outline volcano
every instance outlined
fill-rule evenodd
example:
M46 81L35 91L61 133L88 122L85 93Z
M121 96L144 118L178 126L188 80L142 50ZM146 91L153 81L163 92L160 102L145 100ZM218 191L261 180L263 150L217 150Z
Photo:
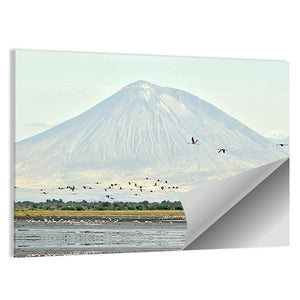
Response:
M287 157L287 154L265 138L209 103L183 90L160 86L144 81L137 81L126 86L116 93L78 116L39 134L16 143L16 186L21 187L53 186L65 184L83 184L96 181L107 182L114 180L125 181L146 177L166 179L179 185L185 190L207 181L222 179L253 168ZM198 145L189 144L193 136ZM226 153L218 153L219 148L227 149Z

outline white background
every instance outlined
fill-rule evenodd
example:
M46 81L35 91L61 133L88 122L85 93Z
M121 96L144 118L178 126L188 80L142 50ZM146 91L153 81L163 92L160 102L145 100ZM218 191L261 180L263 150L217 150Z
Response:
M9 1L0 2L0 46L1 139L3 143L1 149L1 188L2 192L1 237L1 299L191 299L299 299L299 235L299 196L296 190L298 182L296 170L300 162L297 156L299 84L300 79L299 14L295 1L188 1L80 1ZM119 53L241 58L281 59L290 61L291 145L292 166L291 177L291 246L284 248L246 249L153 253L97 255L91 256L15 259L9 255L12 238L11 223L11 163L11 133L10 53L11 49L30 49Z

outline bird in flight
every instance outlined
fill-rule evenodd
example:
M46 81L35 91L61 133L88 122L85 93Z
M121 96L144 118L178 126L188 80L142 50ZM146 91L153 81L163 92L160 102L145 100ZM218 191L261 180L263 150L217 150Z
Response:
M224 154L227 150L222 148L220 149L218 149L218 153L223 152Z
M193 142L187 144L189 144L200 145L196 142L198 142L198 140L194 140L193 136L191 139L192 141Z
M287 144L280 143L275 145L280 146L282 147L283 146L289 145Z

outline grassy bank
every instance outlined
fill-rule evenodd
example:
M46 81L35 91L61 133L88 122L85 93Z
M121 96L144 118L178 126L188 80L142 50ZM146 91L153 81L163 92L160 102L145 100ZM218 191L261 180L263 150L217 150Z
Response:
M180 210L98 210L100 211L94 210L86 210L82 211L72 210L29 210L20 210L14 211L14 217L30 217L53 216L51 217L59 216L63 217L63 216L67 217L86 216L158 216L156 217L163 216L184 216L184 211Z

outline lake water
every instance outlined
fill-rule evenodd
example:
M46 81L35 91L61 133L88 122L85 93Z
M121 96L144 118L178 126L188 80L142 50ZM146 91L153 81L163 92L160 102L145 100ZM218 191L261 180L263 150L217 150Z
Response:
M69 255L132 252L151 251L166 251L179 250L183 248L186 237L186 221L179 218L142 218L140 219L120 218L99 217L86 219L71 218L57 219L53 222L44 222L44 219L19 219L15 219L14 234L14 257L38 256Z

